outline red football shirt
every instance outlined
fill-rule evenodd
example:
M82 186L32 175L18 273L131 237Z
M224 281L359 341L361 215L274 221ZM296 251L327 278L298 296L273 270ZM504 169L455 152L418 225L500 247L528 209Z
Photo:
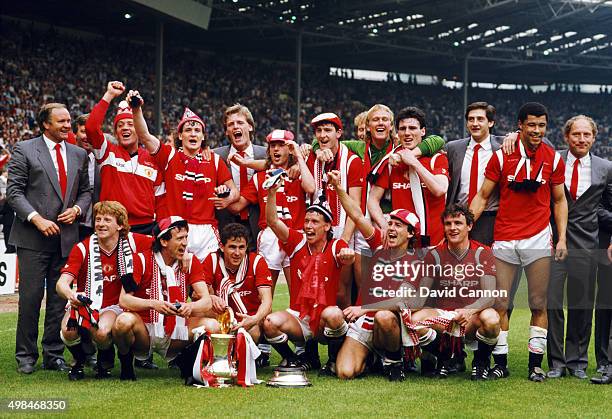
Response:
M346 169L347 176L346 183L346 189L348 193L351 187L363 187L364 185L363 163L359 156L349 150L348 149L347 160L346 159L348 167ZM326 195L332 214L334 215L333 226L338 226L340 223L339 217L341 210L341 205L337 196L337 193L331 185L327 185L327 190ZM313 152L308 156L307 165L311 173L315 174L314 167L316 158ZM340 165L341 161L337 153L334 166L327 169L330 170L336 170L341 171Z
M326 285L325 290L326 306L334 306L338 303L336 303L340 273L342 266L336 256L342 248L348 247L347 243L342 240L335 240L328 241L322 253L314 255L311 253L306 241L306 235L294 229L289 229L289 237L286 243L281 243L281 248L289 255L291 263L290 268L291 275L290 288L290 308L294 310L299 311L296 301L302 284L302 277L305 272L309 272L313 269L318 269L318 275L325 278Z
M301 178L295 179L285 179L282 187L278 189L276 196L277 213L279 217L289 228L302 229L304 223L304 219L306 207L306 195L301 185ZM243 197L252 204L258 204L260 209L260 215L258 225L263 231L267 226L265 214L267 198L267 190L262 189L262 185L266 178L266 171L261 171L254 174L249 182L240 192Z
M258 288L272 287L271 273L263 257L255 253L251 252L248 256L249 260L249 265L244 279L241 285L237 288L240 299L247 310L247 315L255 315L261 303L259 296ZM220 286L223 279L223 274L219 264L219 258L223 256L221 252L216 252L207 255L202 263L204 278L207 284L211 286L214 291L215 295L219 295ZM236 312L242 313L243 311L238 305L234 299L230 297L229 302L230 307ZM229 278L233 284L236 280L236 273L233 273L228 270Z
M565 165L559 154L552 147L542 142L530 159L530 175L532 179L536 178L539 168L542 167L541 186L534 192L522 191L518 192L511 190L508 186L514 175L521 159L521 155L517 139L515 152L509 155L504 154L502 150L495 152L489 161L485 173L485 177L499 184L500 193L500 201L494 229L494 240L499 241L505 241L526 239L537 234L549 225L552 185L564 184L565 178ZM524 164L520 171L515 175L518 183L526 178L526 168Z
M111 253L107 253L100 247L100 251L103 275L103 291L102 308L117 304L119 303L119 298L122 286L118 273L117 262L117 246ZM73 247L65 265L61 271L62 274L66 273L77 279L77 292L84 293L86 288L88 267L90 236ZM153 241L153 237L135 233L129 233L128 239L133 253L133 258L136 258L136 253L145 251L151 248Z
M137 285L137 290L132 294L136 297L148 300L151 298L151 284L153 277L153 266L154 262L153 252L151 250L140 253L134 257L134 280ZM185 276L185 282L180 284L182 293L180 302L186 302L188 297L188 288L195 283L204 281L203 268L196 256L191 257L191 264L188 272ZM149 310L138 312L144 323L151 323ZM177 263L175 270L176 279L181 278L179 274L180 268ZM166 294L167 290L162 290L165 300L167 300Z
M426 255L424 265L430 269L434 266L441 267L432 276L434 280L431 288L438 291L445 290L445 294L429 299L433 306L445 310L451 310L460 309L472 304L481 297L470 296L470 292L482 290L481 277L485 275L496 276L495 260L491 248L476 241L470 240L469 251L460 259L454 254L448 250L448 246L446 240L439 244ZM449 293L454 289L455 296Z
M413 201L410 182L408 174L408 169L406 165L403 164L393 167L388 170L383 171L377 180L375 185L391 190L391 201L393 210L398 209L406 209L416 213L415 207ZM443 227L440 217L445 208L446 194L439 197L434 196L429 190L424 183L421 183L424 199L426 218L426 233L430 238L430 242L433 246L438 243L444 238L443 231ZM442 153L437 153L431 157L423 157L419 158L420 163L430 172L435 175L440 175L449 176L448 167L448 161L446 155Z
M191 224L208 224L218 226L214 206L209 198L214 197L214 188L233 178L226 165L215 153L210 161L203 160L196 165L200 171L195 174L195 186L190 190L186 186L187 179L188 165L196 157L190 157L167 144L161 144L159 150L152 156L160 169L164 180L166 191L163 205L158 205L166 214L183 216ZM191 202L191 214L187 213L185 204L189 198Z
M93 146L96 159L100 166L101 185L100 196L100 201L118 201L126 207L128 213L130 225L146 224L154 222L155 199L154 189L161 182L161 178L158 174L158 167L147 151L140 146L136 155L132 156L122 147L106 140L102 131L102 124L109 105L107 101L101 100L93 109L85 125L88 138Z

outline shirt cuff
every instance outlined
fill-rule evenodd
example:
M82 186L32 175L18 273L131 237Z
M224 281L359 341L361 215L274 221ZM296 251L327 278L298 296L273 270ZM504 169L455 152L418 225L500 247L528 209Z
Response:
M32 218L37 215L38 215L38 212L36 211L34 211L29 214L28 213L27 220L29 222L31 222Z
M79 213L78 213L77 217L78 217L83 213L81 208L79 207L81 206L75 205L74 204L73 208L77 208Z

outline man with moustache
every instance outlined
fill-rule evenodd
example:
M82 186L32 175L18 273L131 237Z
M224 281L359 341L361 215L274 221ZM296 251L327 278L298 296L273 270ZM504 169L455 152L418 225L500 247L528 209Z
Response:
M246 106L237 103L225 109L223 117L223 125L226 136L231 144L212 149L214 153L218 155L229 167L233 181L239 193L246 187L256 170L247 165L254 160L265 160L267 156L265 147L253 144L252 142L255 130L255 125L252 114ZM217 216L220 230L226 225L233 222L241 223L247 227L250 233L249 242L250 250L255 251L259 231L258 221L260 217L258 205L251 205L239 212L236 216L225 209L217 210Z
M507 155L499 149L490 160L485 171L485 181L470 206L476 220L481 216L496 186L499 185L500 195L499 209L495 224L493 249L496 259L497 289L509 291L519 266L524 267L529 287L529 304L531 311L531 320L529 330L529 381L542 382L546 377L541 365L547 344L547 320L546 301L550 270L550 256L553 249L551 228L549 224L551 199L553 203L555 221L558 237L554 254L557 260L563 260L567 255L566 232L568 210L564 189L564 177L565 165L559 154L550 146L542 142L548 124L548 111L541 103L528 102L519 109L518 116L519 135L514 153ZM495 304L501 319L501 330L508 330L507 313L509 298L499 298ZM496 368L502 372L502 376L508 376L507 353L502 357L498 357Z

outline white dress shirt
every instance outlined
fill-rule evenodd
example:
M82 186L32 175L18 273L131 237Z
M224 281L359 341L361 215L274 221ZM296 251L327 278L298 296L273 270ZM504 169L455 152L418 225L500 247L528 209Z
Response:
M591 185L591 162L590 153L580 159L580 164L578 168L578 181L576 199L578 199ZM572 176L575 164L578 159L569 151L568 152L565 170L565 185L568 191L570 190L571 186Z
M474 148L478 143L472 138L470 138L461 168L461 181L459 187L458 200L461 205L466 205L468 200L469 192L472 159L474 155ZM477 191L481 188L485 178L485 170L487 165L493 154L490 135L480 142L481 147L478 153L478 170ZM491 196L486 205L485 211L497 211L499 204L499 200L497 196Z
M240 166L234 162L230 160L230 169L232 176L234 182L238 190L241 190L240 179ZM247 160L254 160L254 151L252 143L244 150L245 154L244 158ZM247 168L247 176L249 181L253 175L255 171L251 168ZM233 145L231 145L228 156L229 157L238 152Z

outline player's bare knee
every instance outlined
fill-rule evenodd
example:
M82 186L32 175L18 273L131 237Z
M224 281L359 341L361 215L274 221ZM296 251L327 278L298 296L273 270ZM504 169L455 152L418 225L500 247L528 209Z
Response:
M546 310L547 308L547 301L546 294L542 294L540 295L530 295L529 298L529 306L532 312Z
M113 334L125 334L129 332L134 327L135 323L135 319L134 314L130 313L121 313L117 318L114 323L112 330Z
M342 311L336 306L331 307L326 307L323 311L321 315L322 319L329 328L336 328L341 327L344 322L344 316Z
M112 328L108 326L103 326L105 327L100 327L96 330L94 332L92 337L95 342L98 343L107 343L110 341L112 332Z
M397 319L394 313L385 310L385 311L377 311L374 317L374 322L376 327L381 330L388 331L395 329L397 326Z
M273 337L278 335L280 331L281 324L280 323L280 319L272 313L267 316L266 317L263 322L263 329L265 337Z
M479 317L482 327L489 335L494 334L498 334L500 327L500 317L496 310L490 309L486 309L481 312Z
M74 341L78 339L79 337L78 329L69 329L65 327L62 327L61 332L61 334L65 340L70 341Z

